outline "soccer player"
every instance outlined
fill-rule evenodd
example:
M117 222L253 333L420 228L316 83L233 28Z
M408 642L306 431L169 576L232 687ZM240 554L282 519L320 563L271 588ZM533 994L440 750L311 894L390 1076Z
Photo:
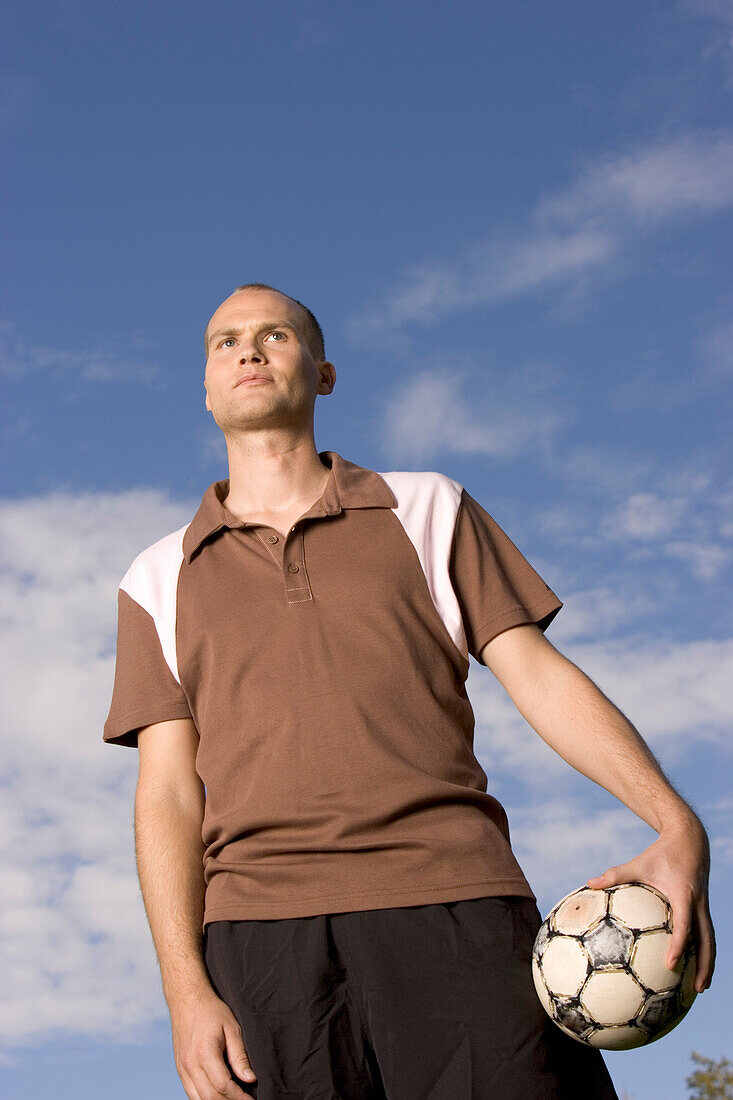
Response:
M715 942L708 907L709 844L702 823L670 785L637 731L583 672L550 644L544 632L563 604L483 507L457 481L438 471L372 471L333 451L315 451L315 397L331 395L337 377L316 318L301 302L264 283L238 287L216 310L206 328L205 404L226 439L229 477L210 485L191 521L139 553L120 582L115 683L103 739L139 748L134 838L140 881L170 1014L176 1067L189 1100L254 1096L262 1100L565 1100L616 1097L600 1052L569 1039L544 1013L531 982L531 948L541 921L536 899L512 851L507 818L473 752L474 715L465 688L470 655L490 669L536 732L572 766L613 793L660 834L643 854L587 883L595 888L633 879L650 882L670 897L676 922L667 965L673 965L691 929L698 947L697 991L710 985Z

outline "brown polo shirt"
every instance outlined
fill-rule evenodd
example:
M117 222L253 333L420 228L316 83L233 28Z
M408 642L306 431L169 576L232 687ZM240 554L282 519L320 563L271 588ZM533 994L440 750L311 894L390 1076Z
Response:
M512 852L505 810L487 791L487 777L473 753L474 715L465 688L470 661L495 634L521 623L536 622L544 631L563 604L487 512L454 479L435 471L374 472L326 450L318 455L331 472L323 494L284 537L269 525L239 520L223 504L229 481L212 482L191 522L140 552L120 583L116 673L103 740L136 747L139 727L181 717L193 717L200 738L195 767L207 790L203 823L205 900L204 924L217 920L285 918L509 894L535 897Z

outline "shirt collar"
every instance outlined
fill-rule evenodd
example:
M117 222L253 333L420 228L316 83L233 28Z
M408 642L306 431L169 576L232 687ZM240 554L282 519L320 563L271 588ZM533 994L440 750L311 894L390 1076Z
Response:
M336 452L327 450L319 453L319 459L331 471L323 493L313 508L320 509L324 515L336 515L345 508L396 507L398 502L389 486L379 473L346 460ZM207 538L224 527L241 528L250 525L249 521L238 519L222 502L229 491L229 478L211 483L205 492L198 510L184 533L182 549L187 563Z

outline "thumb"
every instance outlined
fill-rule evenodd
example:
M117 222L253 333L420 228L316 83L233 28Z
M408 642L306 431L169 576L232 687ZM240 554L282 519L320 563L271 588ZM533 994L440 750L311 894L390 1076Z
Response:
M610 868L601 875L588 879L586 885L592 889L603 889L627 881L624 871L625 864Z
M245 1049L240 1029L234 1030L225 1028L227 1055L230 1065L237 1075L242 1079L253 1082L257 1079L251 1065Z

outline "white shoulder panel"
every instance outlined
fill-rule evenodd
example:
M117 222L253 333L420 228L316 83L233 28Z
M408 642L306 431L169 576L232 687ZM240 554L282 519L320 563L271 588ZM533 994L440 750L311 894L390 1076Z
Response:
M429 471L391 471L379 472L394 494L398 502L395 512L418 554L434 604L456 646L467 660L469 656L466 637L458 600L450 580L449 565L454 530L460 503L462 487L458 482L439 472Z
M164 657L175 679L180 683L178 672L176 644L176 616L178 577L183 559L182 542L188 523L174 532L165 536L144 550L136 557L119 584L133 599L150 614L154 621Z

